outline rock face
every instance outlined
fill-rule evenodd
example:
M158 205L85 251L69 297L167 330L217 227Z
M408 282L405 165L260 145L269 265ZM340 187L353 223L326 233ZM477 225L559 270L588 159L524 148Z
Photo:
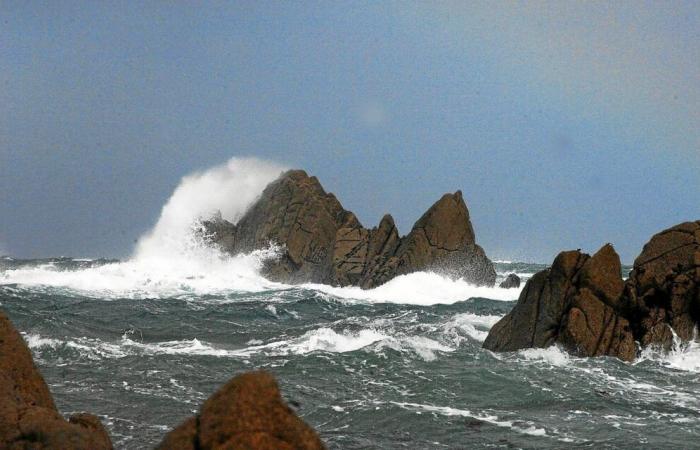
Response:
M298 418L283 401L274 378L266 372L250 372L234 378L215 393L204 403L199 414L187 420L168 434L158 448L164 450L254 449L259 450L319 450L325 448L315 431Z
M352 212L345 210L333 194L326 193L316 177L309 177L303 170L291 170L269 185L236 225L219 218L203 222L206 232L212 240L231 253L247 252L268 247L272 242L284 247L280 258L268 261L264 269L265 275L274 280L288 282L316 282L342 286L353 285L370 288L380 285L398 275L424 270L440 271L479 285L494 285L495 271L491 262L477 244L467 208L460 191L445 195L418 220L409 234L401 238L390 214L384 216L377 227L370 229L364 228Z
M556 258L551 268L538 273L529 280L512 311L492 327L483 347L495 351L510 351L533 347L546 347L558 343L573 353L583 356L611 355L626 360L632 360L636 354L636 348L628 321L615 311L623 290L620 261L612 246L608 244L602 248L592 257L579 251L562 252Z
M97 417L87 414L78 414L71 416L67 422L58 412L48 388L44 380L34 364L29 350L21 337L4 313L0 312L0 449L73 449L96 450L112 448L109 436Z
M499 285L499 287L502 288L508 289L513 288L517 288L520 286L521 280L516 274L512 273L511 272Z
M627 283L621 279L619 258L610 245L603 246L592 258L578 251L561 252L550 268L538 273L528 281L513 310L493 327L484 343L484 348L496 351L510 351L532 347L545 347L558 343L571 352L583 356L615 356L628 361L634 359L637 353L636 340L642 347L653 346L670 349L673 344L673 334L686 341L694 338L700 317L700 221L683 223L654 235L637 258Z
M625 288L625 307L633 322L637 338L643 346L654 345L669 349L673 342L672 329L681 340L687 341L692 339L700 319L700 221L683 223L656 234L643 248L642 252L635 260L633 268Z

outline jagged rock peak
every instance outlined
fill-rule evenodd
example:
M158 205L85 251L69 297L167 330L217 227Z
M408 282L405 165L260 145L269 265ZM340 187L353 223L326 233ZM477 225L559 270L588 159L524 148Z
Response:
M468 210L460 191L442 196L416 223L408 236L400 237L391 215L385 215L376 228L366 229L352 212L345 210L334 195L325 191L316 177L309 176L304 170L292 170L284 173L265 188L261 195L236 225L220 220L211 220L204 223L208 234L224 249L232 253L246 252L266 247L272 242L282 246L284 250L279 259L268 261L264 269L265 275L274 280L286 282L314 282L338 285L354 285L369 288L382 284L398 275L424 270L438 270L479 285L494 285L495 271L482 248L476 245Z

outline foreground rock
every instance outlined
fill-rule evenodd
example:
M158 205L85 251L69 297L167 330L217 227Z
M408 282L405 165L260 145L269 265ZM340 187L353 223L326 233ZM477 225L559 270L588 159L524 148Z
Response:
M513 310L491 328L483 347L495 351L512 351L524 348L541 347L559 344L572 353L583 356L614 356L631 362L637 355L637 341L642 347L653 346L669 349L673 343L673 334L686 341L692 339L700 319L700 221L683 223L657 234L644 247L626 283L621 278L619 257L608 243L592 257L577 251L561 252L550 268L538 273L527 282Z
M303 170L291 170L269 185L235 226L219 217L205 222L205 228L211 239L232 254L266 248L273 242L284 248L280 258L268 261L264 271L270 279L286 282L313 282L344 286L353 285L370 288L383 284L395 276L423 270L439 271L478 285L494 286L496 273L491 262L476 242L468 211L460 191L445 195L418 220L409 234L401 238L390 214L384 216L377 227L370 229L364 228L353 213L344 209L334 195L325 192L316 177L309 177Z
M97 417L89 414L76 414L66 420L59 414L45 381L34 365L30 352L22 338L4 313L0 312L0 449L50 449L99 450L112 448L109 436Z
M514 273L510 273L499 285L499 287L505 289L516 288L520 287L521 281L520 277Z
M273 377L265 372L250 372L234 378L215 393L203 404L199 414L187 420L168 434L158 448L164 450L254 449L259 450L315 450L325 448L315 431L295 415L282 399L277 385Z

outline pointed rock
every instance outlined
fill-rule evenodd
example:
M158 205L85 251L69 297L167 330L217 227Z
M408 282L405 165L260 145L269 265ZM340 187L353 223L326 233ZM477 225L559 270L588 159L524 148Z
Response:
M622 292L619 257L608 243L592 257L577 251L561 252L549 269L539 272L527 282L519 299L512 311L492 327L484 343L484 348L495 351L508 351L536 347L543 348L558 343L572 353L582 356L615 356L629 361L635 358L637 350L629 323L612 305L618 305Z
M291 170L269 185L236 225L215 218L204 223L206 235L230 253L240 253L268 247L271 242L284 247L280 258L268 261L264 269L265 275L272 279L285 282L316 282L343 286L356 285L365 288L375 287L399 275L422 270L436 270L481 285L493 285L495 281L495 270L480 246L476 245L468 211L460 190L453 194L446 194L421 217L407 236L400 239L392 217L388 215L383 217L378 227L370 230L364 228L353 213L344 209L334 195L325 192L317 179L300 170Z

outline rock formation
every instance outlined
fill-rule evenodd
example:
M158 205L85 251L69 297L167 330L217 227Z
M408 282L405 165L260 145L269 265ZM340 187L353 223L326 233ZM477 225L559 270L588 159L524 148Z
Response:
M624 307L633 324L636 337L642 346L655 345L668 349L673 343L672 329L682 341L687 341L692 339L700 319L700 221L683 223L656 234L643 248L642 253L635 259L633 269L625 286Z
M112 445L109 436L97 417L89 414L76 414L65 420L58 412L45 381L34 365L30 352L22 338L4 313L0 312L0 449L57 449L92 450L111 449Z
M316 177L309 177L303 170L293 170L286 173L266 187L260 197L235 225L220 218L216 218L203 222L208 238L232 254L266 248L273 242L283 247L280 258L267 261L264 270L265 275L274 280L293 283L304 282L316 282L342 286L353 285L370 288L380 285L398 275L424 270L440 271L478 285L493 285L495 281L495 269L481 247L477 245L467 209L460 191L445 195L418 220L409 234L401 238L390 214L384 216L377 227L370 229L364 228L352 212L345 210L333 194L326 193Z
M188 419L168 434L158 448L164 450L203 450L216 449L285 450L319 450L325 448L315 431L295 415L282 399L277 385L273 377L265 372L250 372L234 378L206 400L197 416Z
M483 347L495 351L511 351L532 347L546 347L558 343L574 354L585 356L615 356L628 361L634 359L637 353L636 341L643 347L651 345L668 349L672 346L674 333L685 342L693 338L700 320L700 221L683 223L657 234L645 245L627 281L621 279L619 257L608 243L592 257L577 251L562 252L557 257L551 267L534 275L526 284L513 310L492 327Z
M498 285L500 286L498 287L507 289L520 287L521 280L519 276L513 273L511 273Z

